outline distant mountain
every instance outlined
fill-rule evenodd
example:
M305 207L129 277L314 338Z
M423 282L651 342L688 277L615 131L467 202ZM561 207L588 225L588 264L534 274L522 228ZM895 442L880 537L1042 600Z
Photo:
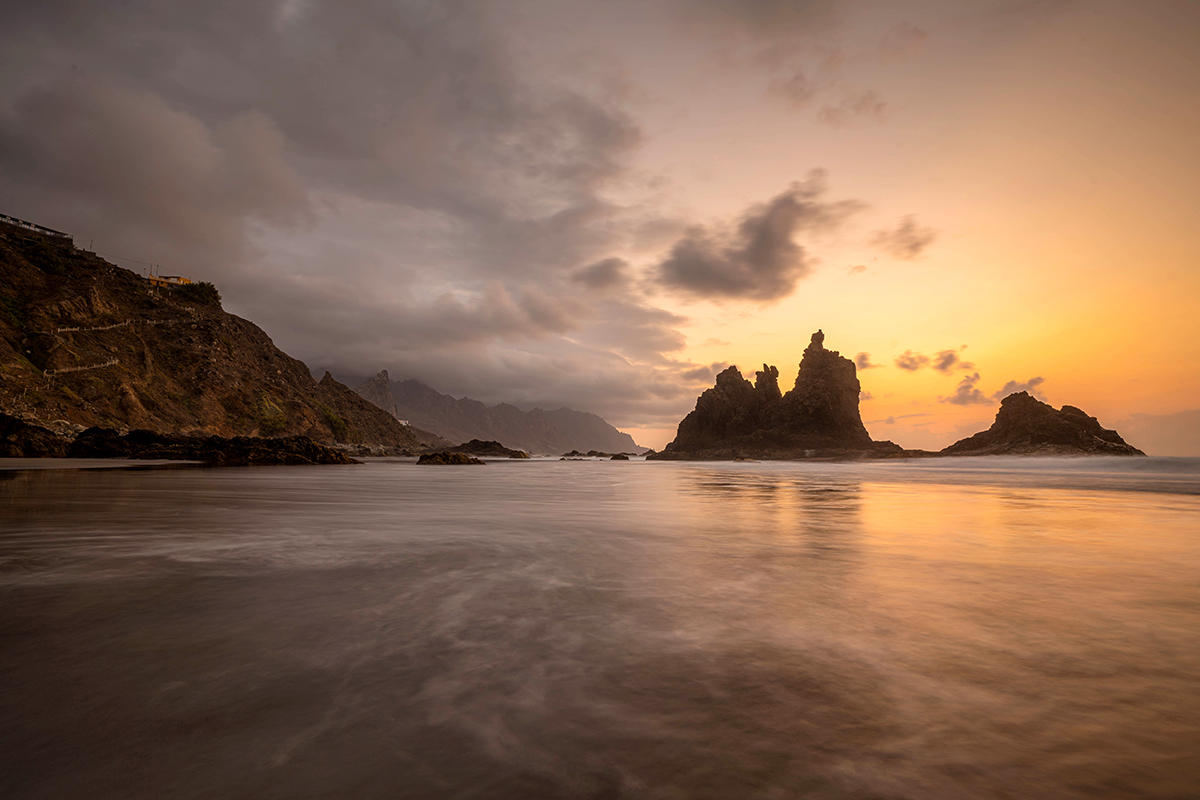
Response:
M479 401L464 397L460 399L439 392L415 379L392 383L386 370L354 389L361 396L399 419L455 442L465 442L472 439L500 441L505 446L536 454L558 454L574 450L600 450L610 452L642 452L646 449L637 445L631 436L616 429L598 416L565 408L549 411L536 408L527 412L504 403L490 407Z

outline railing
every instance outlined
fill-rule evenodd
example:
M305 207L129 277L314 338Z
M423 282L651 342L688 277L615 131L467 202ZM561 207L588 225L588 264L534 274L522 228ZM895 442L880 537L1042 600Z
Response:
M49 378L62 374L98 369L117 365L121 362L115 358L107 362L87 366L67 367L62 368L45 370L43 374Z
M71 235L63 232L52 229L7 215L0 214L0 221L12 225L20 227L46 235L58 238L71 239Z

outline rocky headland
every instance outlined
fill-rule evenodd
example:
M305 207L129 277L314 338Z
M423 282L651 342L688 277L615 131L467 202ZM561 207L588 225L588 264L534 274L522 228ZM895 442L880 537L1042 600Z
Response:
M1017 392L1004 398L993 425L987 430L957 442L942 450L939 455L950 456L993 455L1145 455L1142 451L1126 443L1116 431L1104 429L1096 419L1075 406L1065 405L1060 409L1038 400L1026 392Z
M904 455L903 449L893 443L872 441L859 414L860 387L854 362L824 347L824 333L818 330L804 352L795 386L784 395L778 384L778 368L764 364L752 385L733 365L716 377L716 385L699 396L695 409L680 422L676 438L659 453L646 457L651 460L704 460L884 457Z
M49 238L13 225L0 224L0 411L36 426L77 431L96 426L124 432L138 428L165 435L278 438L302 435L325 445L370 448L392 454L414 454L450 443L434 435L403 425L327 374L318 382L303 363L283 353L259 327L221 309L219 292L210 283L158 287L135 273L74 247L70 239Z

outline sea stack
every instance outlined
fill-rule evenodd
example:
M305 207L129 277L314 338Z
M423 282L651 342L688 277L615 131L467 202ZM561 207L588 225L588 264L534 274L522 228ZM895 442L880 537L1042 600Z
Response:
M818 329L804 353L794 388L781 395L776 367L764 364L753 385L733 365L717 376L716 385L699 396L695 409L680 422L676 438L661 453L647 458L666 460L721 460L750 457L784 459L812 457L855 457L903 453L900 447L890 442L873 442L861 420L858 408L860 389L854 362L824 347L824 333Z
M1126 443L1116 431L1103 428L1098 421L1077 407L1065 405L1059 411L1023 391L1004 397L993 425L989 429L957 442L941 451L942 455L1125 455L1145 456L1143 452Z

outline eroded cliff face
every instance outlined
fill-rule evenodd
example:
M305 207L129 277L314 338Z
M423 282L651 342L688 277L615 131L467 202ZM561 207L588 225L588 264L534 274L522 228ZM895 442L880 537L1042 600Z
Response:
M889 442L873 443L862 422L858 406L861 389L853 362L834 351L824 349L824 333L817 331L804 353L794 388L781 395L776 367L764 364L753 385L733 366L718 374L715 386L701 394L695 409L680 422L675 440L653 459L721 459L743 457L770 458L794 458L862 452L899 453L901 449Z
M987 430L955 443L941 451L941 455L1064 455L1077 454L1100 455L1146 455L1141 451L1127 444L1117 432L1103 428L1097 420L1076 407L1067 405L1058 410L1023 391L1004 397L993 425Z

